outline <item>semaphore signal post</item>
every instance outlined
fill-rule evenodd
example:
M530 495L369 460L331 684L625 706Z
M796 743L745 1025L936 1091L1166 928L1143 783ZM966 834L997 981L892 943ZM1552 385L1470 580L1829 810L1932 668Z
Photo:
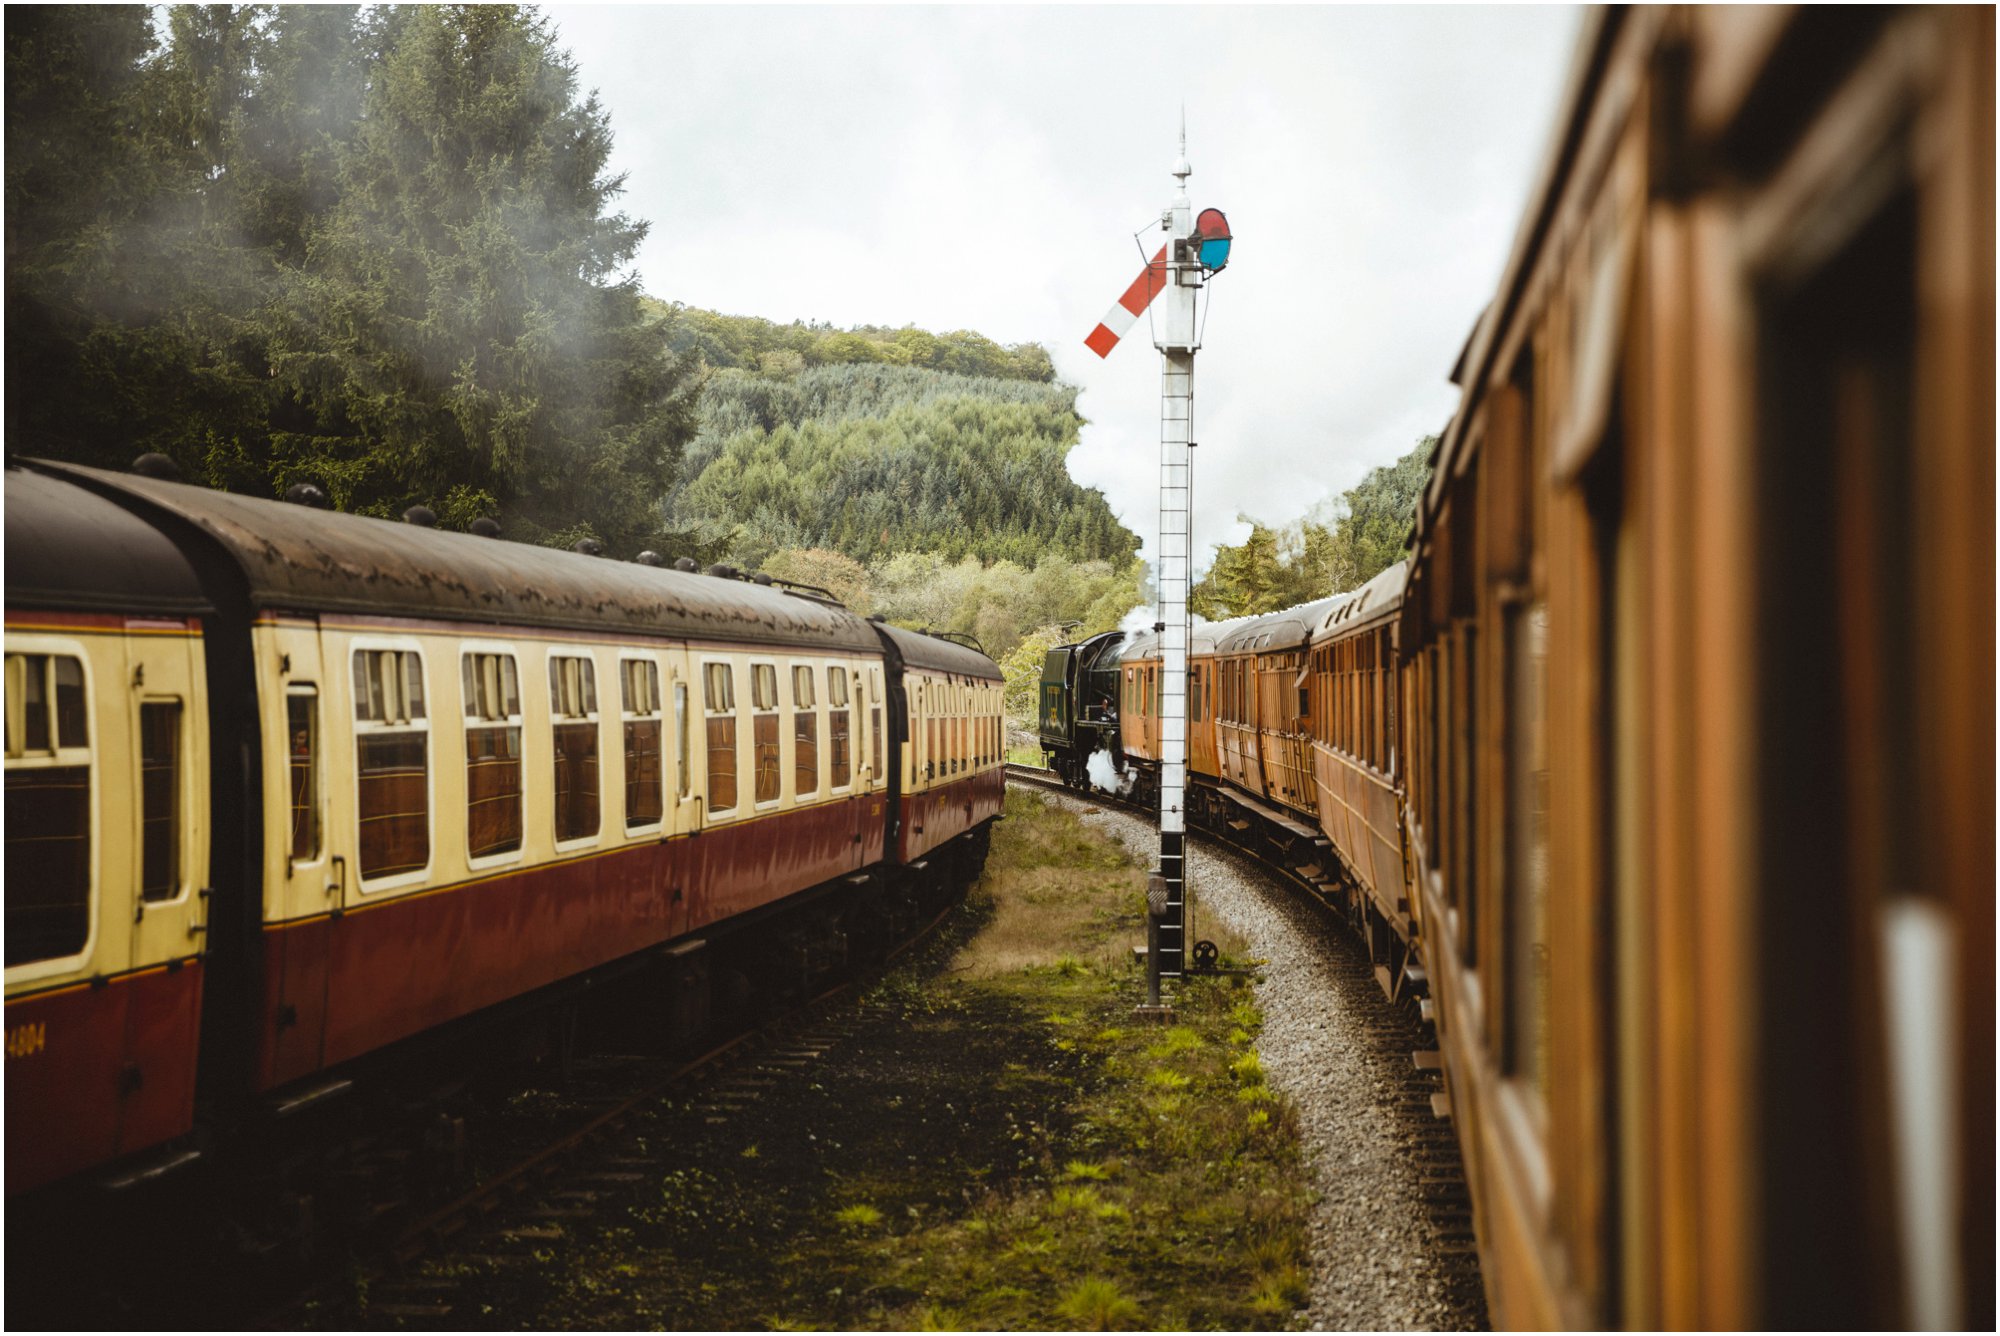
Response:
M1187 688L1192 531L1190 466L1194 356L1200 345L1197 299L1208 278L1227 265L1230 231L1221 210L1206 209L1196 218L1187 193L1188 165L1183 127L1179 154L1171 170L1176 182L1173 200L1160 219L1167 241L1085 341L1102 358L1158 299L1153 326L1155 345L1162 355L1159 532L1156 551L1158 606L1155 628L1161 640L1160 751L1158 792L1160 844L1159 864L1149 885L1148 988L1146 1011L1160 1009L1160 979L1182 977L1186 964L1185 792L1187 751Z

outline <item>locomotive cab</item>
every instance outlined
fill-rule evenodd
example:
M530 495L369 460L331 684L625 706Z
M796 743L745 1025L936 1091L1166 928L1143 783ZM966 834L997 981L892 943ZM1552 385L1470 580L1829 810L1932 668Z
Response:
M1118 651L1126 636L1120 631L1110 631L1072 645L1060 646L1047 652L1040 686L1039 733L1047 763L1073 788L1089 787L1088 760L1094 752L1110 750L1114 766L1123 769L1123 755L1119 740Z

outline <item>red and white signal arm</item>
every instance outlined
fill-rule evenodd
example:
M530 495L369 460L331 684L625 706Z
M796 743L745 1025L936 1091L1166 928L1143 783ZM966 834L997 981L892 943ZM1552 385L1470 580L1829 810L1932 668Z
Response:
M1108 355L1166 284L1168 247L1163 245L1141 273L1111 307L1085 340L1087 346L1102 358ZM1226 267L1232 238L1228 222L1220 209L1202 210L1196 221L1191 239L1197 243L1198 262L1207 273L1215 273Z

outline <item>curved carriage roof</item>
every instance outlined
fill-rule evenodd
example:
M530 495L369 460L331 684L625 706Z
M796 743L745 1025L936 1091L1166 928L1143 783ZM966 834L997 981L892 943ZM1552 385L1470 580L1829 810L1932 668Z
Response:
M1191 635L1189 652L1191 656L1212 656L1222 641L1255 618L1248 616L1201 624L1195 628Z
M1340 639L1375 626L1394 615L1400 607L1409 572L1409 562L1405 560L1394 563L1353 592L1336 597L1331 608L1322 613L1312 632L1314 644Z
M869 623L893 656L904 666L994 681L1002 681L1002 675L996 663L985 654L950 640L877 622Z
M347 612L739 642L879 652L880 645L865 620L848 611L755 584L284 503L137 476L64 465L45 467L138 508L154 507L191 524L222 548L243 571L254 609Z
M1217 654L1234 654L1291 648L1304 645L1327 613L1345 595L1336 595L1249 619L1217 641Z
M1209 656L1214 653L1220 640L1256 618L1246 616L1215 622L1201 622L1193 628L1189 636L1188 653L1190 658ZM1120 655L1121 661L1143 661L1160 657L1161 634L1150 629L1128 636Z
M190 616L213 610L191 563L166 535L126 509L71 483L20 467L7 467L4 478L5 516L5 600L8 607Z

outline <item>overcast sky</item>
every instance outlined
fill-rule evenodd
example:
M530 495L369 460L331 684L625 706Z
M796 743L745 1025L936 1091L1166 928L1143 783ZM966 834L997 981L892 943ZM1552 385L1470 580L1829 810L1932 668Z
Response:
M1081 342L1143 264L1132 233L1155 250L1184 103L1193 206L1224 208L1236 239L1229 268L1215 283L1195 378L1197 551L1244 536L1237 514L1286 523L1443 426L1456 402L1447 373L1496 282L1549 138L1582 15L1565 8L1045 7L668 7L555 5L547 12L611 116L626 211L653 224L636 266L650 295L741 315L977 331L1002 343L1041 342L1089 420L1068 463L1077 482L1101 488L1124 523L1155 545L1159 362L1143 322L1103 361Z

